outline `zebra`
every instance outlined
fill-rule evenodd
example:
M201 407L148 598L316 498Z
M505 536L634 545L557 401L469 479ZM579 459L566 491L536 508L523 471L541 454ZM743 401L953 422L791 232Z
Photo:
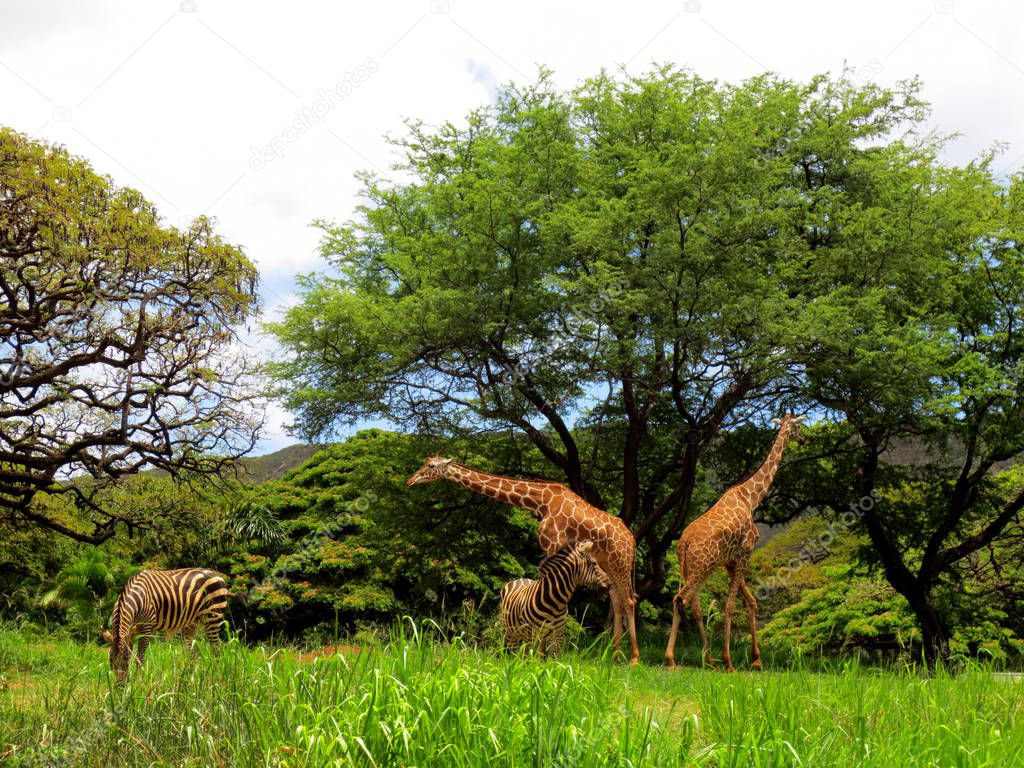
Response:
M150 640L148 633L161 631L166 639L179 630L187 642L200 627L217 653L223 613L227 603L228 590L224 577L215 571L199 568L168 570L143 570L130 577L113 608L110 631L102 630L103 639L110 644L110 663L119 684L126 679L136 637L139 639L135 658L140 667Z
M499 595L499 620L504 636L506 649L515 649L524 644L537 643L538 652L557 655L564 640L564 628L567 620L568 604L577 586L607 588L610 584L607 574L598 566L589 553L594 544L590 540L577 543L570 543L553 554L543 559L539 567L538 579L518 579L505 584Z

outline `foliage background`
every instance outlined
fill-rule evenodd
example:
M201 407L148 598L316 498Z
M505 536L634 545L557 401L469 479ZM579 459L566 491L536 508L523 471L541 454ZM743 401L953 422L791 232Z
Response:
M202 563L228 575L233 595L229 608L230 624L245 640L325 643L370 632L380 636L405 615L435 622L448 634L487 644L496 642L496 596L504 581L535 573L539 558L532 515L441 482L411 490L404 483L428 453L428 439L371 429L317 450L311 446L250 462L237 485L187 489L152 474L132 478L112 502L136 505L136 512L150 511L153 524L98 546L83 545L29 529L9 529L0 541L1 618L94 640L107 618L120 586L136 569L181 567ZM853 654L869 661L920 656L920 634L911 611L871 562L869 541L849 520L811 512L783 525L762 526L763 545L755 551L748 580L759 601L760 636L767 652L778 658ZM1012 530L993 552L994 562L963 569L939 593L940 606L952 619L954 656L1015 664L1024 650L1020 592L1005 585L1019 583L1022 539ZM485 437L451 443L446 452L473 466L528 473L543 460L529 452L502 453L506 441ZM769 434L742 434L722 443L699 490L700 498L715 499L739 458L750 452L751 439L770 440ZM665 590L639 608L645 644L661 646L671 617L671 600L678 571L673 562ZM574 602L573 614L591 636L603 630L607 608L604 596L582 591ZM702 597L713 642L721 642L721 609L728 586L723 571L710 578ZM237 530L239 521L257 518L281 534L264 540ZM736 624L739 644L747 644L742 605ZM161 513L173 499L175 522L161 524ZM286 471L282 463L299 462Z

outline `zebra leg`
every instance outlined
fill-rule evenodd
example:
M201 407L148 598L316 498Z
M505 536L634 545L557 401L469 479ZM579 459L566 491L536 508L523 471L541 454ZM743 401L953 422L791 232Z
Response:
M183 646L190 657L194 658L196 654L195 644L193 642L193 638L195 634L196 628L195 626L182 627L181 634Z
M150 638L145 635L141 635L138 639L136 649L134 655L137 666L141 666L143 662L146 651L150 642Z
M546 640L547 644L547 652L549 656L554 657L559 655L565 639L565 624L564 620L551 630Z
M207 641L213 649L215 655L220 655L220 625L223 624L223 618L220 616L211 616L207 621L203 628L203 632L206 636Z

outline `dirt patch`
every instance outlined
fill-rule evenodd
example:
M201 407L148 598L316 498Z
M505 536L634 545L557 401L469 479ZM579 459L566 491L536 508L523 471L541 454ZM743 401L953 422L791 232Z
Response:
M301 662L310 662L318 658L328 658L339 655L357 655L363 652L362 646L342 645L329 645L318 649L302 652L298 655Z

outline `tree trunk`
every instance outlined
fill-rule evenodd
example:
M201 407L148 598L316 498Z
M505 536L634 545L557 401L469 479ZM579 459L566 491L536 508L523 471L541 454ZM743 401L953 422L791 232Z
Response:
M903 559L903 553L890 536L874 503L867 505L858 505L864 526L881 561L887 580L892 587L908 601L921 629L925 660L929 670L934 671L937 665L948 666L950 632L932 601L932 590L935 580L913 574ZM862 435L866 448L860 471L854 486L863 500L873 498L879 453L878 441L871 439L869 435Z
M921 629L925 661L929 670L934 672L938 666L949 668L950 656L950 631L932 601L931 589L916 583L914 588L902 594L908 601Z

